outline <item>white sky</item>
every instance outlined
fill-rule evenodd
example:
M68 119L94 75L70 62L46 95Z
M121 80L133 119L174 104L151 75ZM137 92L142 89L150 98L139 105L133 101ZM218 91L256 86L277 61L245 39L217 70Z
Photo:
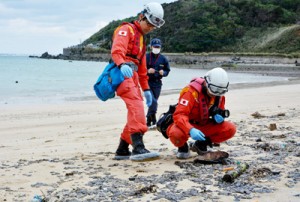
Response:
M79 44L113 20L117 20L137 15L143 9L143 5L150 2L167 3L173 2L177 0L0 0L0 53L15 54L40 55L45 52L55 55L61 53L63 48Z

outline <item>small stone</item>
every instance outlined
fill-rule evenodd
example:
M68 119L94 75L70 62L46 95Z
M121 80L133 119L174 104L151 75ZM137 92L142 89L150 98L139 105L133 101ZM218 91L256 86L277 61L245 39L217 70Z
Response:
M277 129L276 123L271 123L269 126L270 131L273 131Z
M256 139L256 142L262 142L262 140L263 139L260 138Z

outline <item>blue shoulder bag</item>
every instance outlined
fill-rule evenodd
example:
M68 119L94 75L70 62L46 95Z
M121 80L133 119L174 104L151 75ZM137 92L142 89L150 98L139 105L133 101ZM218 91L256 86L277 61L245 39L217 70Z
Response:
M124 81L124 77L120 70L116 65L115 63L111 62L105 68L102 73L99 77L97 81L94 85L94 90L97 96L100 100L105 101L114 97L115 97L115 92L118 86Z

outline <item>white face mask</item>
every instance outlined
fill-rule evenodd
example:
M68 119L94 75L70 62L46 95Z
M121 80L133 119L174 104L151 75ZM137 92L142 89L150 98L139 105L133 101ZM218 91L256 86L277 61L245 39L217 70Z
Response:
M159 54L161 49L160 48L156 48L152 47L152 53L157 54Z

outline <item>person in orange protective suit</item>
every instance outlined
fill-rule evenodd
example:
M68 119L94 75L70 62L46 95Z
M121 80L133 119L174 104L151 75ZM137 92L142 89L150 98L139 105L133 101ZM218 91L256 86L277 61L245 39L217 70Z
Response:
M236 131L236 126L232 123L223 119L229 117L229 110L225 109L225 98L224 94L228 91L228 87L229 83L227 73L221 68L214 68L206 73L205 77L193 79L188 86L187 86L181 91L178 104L173 115L174 123L168 127L166 132L171 142L177 147L178 147L177 158L182 159L190 158L190 150L196 152L200 155L207 151L207 146L212 147L212 143L220 143L233 137ZM188 145L187 142L190 137L196 141Z
M130 23L122 23L114 32L111 53L113 62L119 67L125 79L119 86L116 91L118 96L120 96L125 103L128 111L127 116L127 122L121 134L120 142L114 158L120 160L129 158L134 161L150 160L158 158L159 154L155 152L151 152L146 149L143 142L143 135L148 129L146 124L143 100L140 88L143 90L148 108L152 102L152 96L149 89L145 54L146 50L146 45L144 35L152 31L157 28L160 28L164 23L163 17L164 13L163 9L161 5L155 2L146 4L143 11L138 15L138 19ZM131 144L133 148L132 152L129 151L129 144Z

